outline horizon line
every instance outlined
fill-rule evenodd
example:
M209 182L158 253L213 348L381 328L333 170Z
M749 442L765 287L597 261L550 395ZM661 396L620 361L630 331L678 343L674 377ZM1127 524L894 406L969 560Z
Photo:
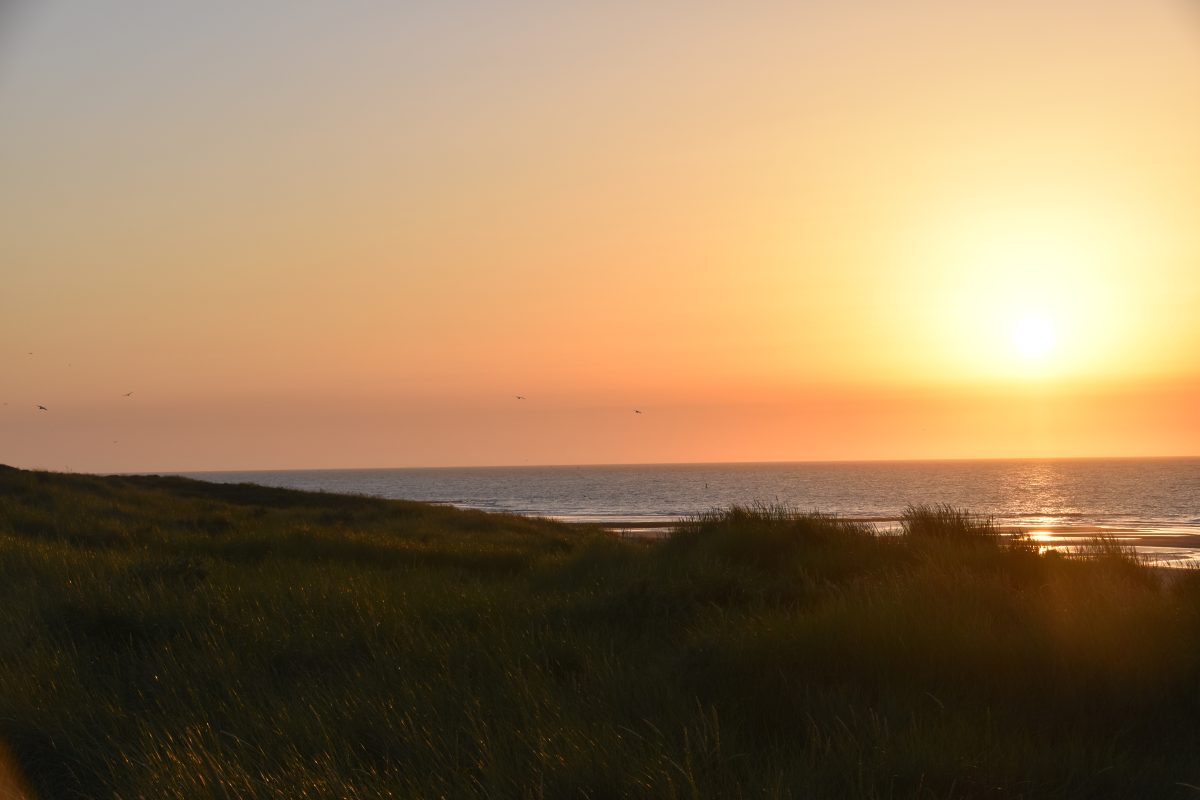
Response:
M423 466L305 467L142 470L111 472L79 473L105 475L168 475L291 472L353 472L415 470L590 468L607 467L745 466L847 464L964 463L1035 461L1118 461L1177 460L1200 459L1200 454L1176 454L1172 455L1094 456L1011 456L900 458L826 459L717 461L638 462L541 463L537 464L466 464Z

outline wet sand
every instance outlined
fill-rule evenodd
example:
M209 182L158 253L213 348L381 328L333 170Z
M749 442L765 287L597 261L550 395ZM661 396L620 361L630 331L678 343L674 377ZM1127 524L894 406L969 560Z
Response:
M1121 544L1133 547L1155 566L1192 567L1200 565L1200 531L1189 529L1154 529L1148 530L1125 527L1090 525L1050 525L1028 526L1004 525L997 527L1002 533L1015 536L1024 534L1039 545L1042 551L1077 552L1088 547L1090 543L1099 538L1111 538ZM662 539L670 535L680 521L611 520L603 522L568 522L583 527L598 528L625 538ZM894 518L846 518L852 521L876 524L883 531L896 528L900 521Z

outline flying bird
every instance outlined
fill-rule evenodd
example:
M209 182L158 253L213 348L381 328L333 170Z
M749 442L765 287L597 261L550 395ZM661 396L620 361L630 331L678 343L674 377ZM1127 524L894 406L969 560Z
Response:
M47 407L46 407L42 405L38 405L37 408L42 411L48 411Z
M129 397L133 395L133 391L123 394L124 397Z
M524 396L518 395L516 397L517 400L523 400L528 399Z
M640 414L644 413L640 410L636 409L634 409L634 413L636 414Z

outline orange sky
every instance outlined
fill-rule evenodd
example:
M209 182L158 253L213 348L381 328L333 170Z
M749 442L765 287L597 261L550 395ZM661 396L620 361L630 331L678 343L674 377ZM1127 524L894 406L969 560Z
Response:
M1111 2L681 3L554 4L528 1L490 4L200 4L27 2L0 15L0 403L0 463L96 471L489 464L1200 454L1200 11L1185 0Z

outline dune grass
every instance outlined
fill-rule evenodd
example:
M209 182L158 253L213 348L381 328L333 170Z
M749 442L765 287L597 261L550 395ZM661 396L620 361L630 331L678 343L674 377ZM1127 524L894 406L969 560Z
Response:
M861 524L769 506L725 509L690 520L664 543L621 540L596 530L420 504L163 478L62 475L0 469L0 739L40 798L708 798L1195 797L1200 781L1200 582L1192 571L1167 580L1110 541L1084 558L1048 557L970 514L943 507L909 508L900 534L884 536Z

